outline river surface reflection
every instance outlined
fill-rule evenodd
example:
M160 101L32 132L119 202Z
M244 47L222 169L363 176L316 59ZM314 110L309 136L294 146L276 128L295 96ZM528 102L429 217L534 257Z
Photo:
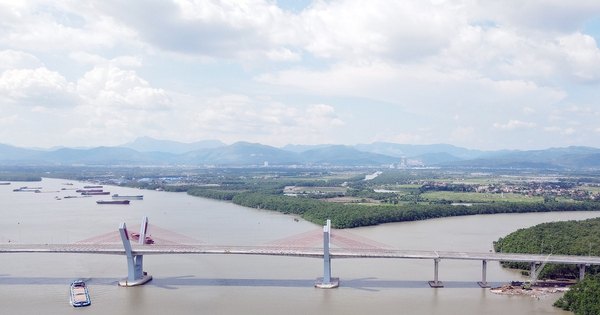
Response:
M446 287L438 289L431 289L426 281L433 280L433 260L370 259L333 259L332 276L340 278L340 288L325 290L313 288L315 278L323 275L323 264L321 259L286 257L231 255L148 255L144 257L144 269L155 278L143 287L119 288L116 282L127 275L126 257L94 254L1 254L0 259L0 314L67 314L73 312L96 314L368 314L570 314L550 306L560 295L533 298L520 296L499 296L479 287L476 282L481 280L481 261L441 261L439 277ZM60 189L82 187L84 183L73 182L74 186L64 186L66 180L45 179L40 183L17 183L0 187L0 242L15 241L25 243L70 243L117 230L121 221L133 226L139 224L143 216L148 216L151 224L210 244L221 245L259 245L322 227L288 215L241 207L233 204L189 196L184 193L171 193L105 186L105 190L122 195L144 195L144 201L133 200L130 205L97 205L94 201L105 197L63 199L67 195L75 195L74 191ZM352 233L400 249L469 251L490 251L493 241L515 230L544 222L583 219L599 216L600 212L565 212L557 213L483 215L391 224L347 230ZM84 309L73 309L68 302L68 284L77 277L87 281L93 305ZM516 272L502 269L496 262L488 264L487 281L497 286L522 277ZM42 193L12 192L16 187L27 186L43 186Z

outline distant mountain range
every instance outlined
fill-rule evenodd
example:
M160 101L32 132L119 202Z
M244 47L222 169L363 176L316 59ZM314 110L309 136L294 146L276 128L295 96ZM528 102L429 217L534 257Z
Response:
M344 166L348 167L363 166L379 166L403 168L435 166L445 168L503 168L526 169L600 169L600 149L589 147L573 147L526 151L514 150L487 151L471 150L446 144L422 145L413 145L379 142L349 146L328 144L316 145L289 145L279 148L256 143L240 142L229 145L217 140L210 140L186 143L142 137L132 142L114 147L41 149L29 149L0 144L0 165L36 166L51 165L119 165L142 166L154 165L173 166L181 165L196 166L325 166Z

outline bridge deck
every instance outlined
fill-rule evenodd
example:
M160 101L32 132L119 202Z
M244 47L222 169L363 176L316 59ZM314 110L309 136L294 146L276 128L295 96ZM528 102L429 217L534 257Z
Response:
M442 259L465 260L505 261L518 262L540 262L568 264L600 265L600 257L590 256L547 255L525 254L516 254L485 252L422 251L410 250L380 249L376 250L370 249L345 249L331 248L330 253L331 258L386 258L409 259ZM323 258L323 248L300 248L273 246L222 246L200 245L132 245L133 255L185 254L228 254L285 256ZM10 244L0 244L0 253L79 253L125 255L125 251L122 244L27 244L14 243Z

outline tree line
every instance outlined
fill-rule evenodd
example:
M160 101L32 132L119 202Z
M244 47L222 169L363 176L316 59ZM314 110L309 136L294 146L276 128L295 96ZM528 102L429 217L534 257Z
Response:
M600 256L600 218L595 218L581 221L569 221L544 223L528 228L518 230L494 242L494 248L495 252L512 253L546 254L590 256ZM547 264L538 277L543 278L570 278L577 279L579 276L579 267L575 265ZM529 270L529 263L504 262L503 266L510 268L515 268L525 270ZM600 267L596 266L590 266L585 269L590 274L595 274L599 272Z
M367 205L355 204L350 203L346 204L333 202L327 202L302 196L290 197L279 194L271 194L263 192L238 192L226 195L219 195L211 191L204 191L204 196L212 195L229 198L233 203L243 206L299 215L309 221L322 225L329 218L334 228L349 228L374 225L385 223L422 220L444 217L483 214L544 212L559 211L595 211L600 210L600 203L583 202L577 203L556 202L552 203L495 203L467 205L430 204Z
M570 290L563 295L563 297L559 298L553 305L567 311L571 311L577 315L595 315L600 314L600 275L593 275L586 278L570 288Z

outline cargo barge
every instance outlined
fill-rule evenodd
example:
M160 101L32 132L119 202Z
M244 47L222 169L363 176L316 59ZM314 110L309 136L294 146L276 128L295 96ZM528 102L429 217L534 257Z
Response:
M83 280L76 280L71 283L70 288L70 302L73 307L79 307L90 306L91 302L86 284Z
M143 199L143 195L129 195L127 196L115 194L113 196L112 194L112 199L120 199L137 200L141 200Z
M128 200L99 200L95 202L98 204L128 204L131 202Z

